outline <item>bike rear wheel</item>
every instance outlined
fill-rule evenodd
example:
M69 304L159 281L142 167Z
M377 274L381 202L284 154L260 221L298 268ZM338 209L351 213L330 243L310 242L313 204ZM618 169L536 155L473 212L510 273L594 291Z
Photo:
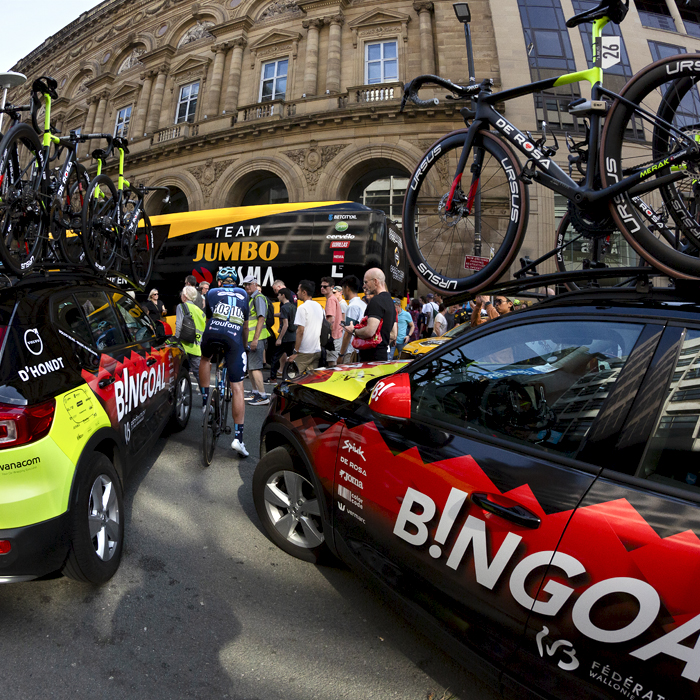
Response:
M0 257L6 269L11 273L19 275L29 272L42 257L42 250L47 234L47 221L41 189L43 156L41 144L34 130L27 124L17 124L9 131L0 144Z
M411 177L404 201L403 216L403 234L408 258L417 275L429 288L443 293L476 292L498 280L508 269L517 255L527 223L529 201L526 187L519 178L521 170L518 160L502 141L486 131L479 132L467 159L462 178L454 192L453 206L448 211L446 206L459 160L467 135L467 130L460 130L443 137L430 148ZM481 162L480 177L473 174L472 167Z
M51 225L51 232L53 237L57 242L62 259L66 262L77 265L86 263L85 252L81 236L82 226L82 209L91 183L84 167L79 164L75 164L71 171L61 199L61 206L52 208Z
M139 203L140 199L134 191L128 189L126 203L123 209L123 222L125 229L129 231L129 225L134 217L139 217L138 226L128 233L127 239L131 268L131 276L134 283L143 288L148 284L153 270L154 260L154 251L153 234L150 219Z
M82 237L86 260L98 273L103 274L110 270L115 260L120 242L120 235L117 224L119 219L118 200L117 191L111 179L104 175L99 175L90 184L82 212Z
M658 119L651 123L642 119L636 109L616 100L608 114L601 140L601 175L603 186L611 185L639 169L654 167L651 183L658 182L658 186L642 195L644 199L656 212L665 206L683 235L696 246L700 246L700 227L694 217L693 180L700 178L700 157L694 156L679 164L688 177L670 184L664 177L678 171L664 160L695 143L695 134L700 135L700 97L696 85L700 77L700 55L684 55L667 58L650 65L630 80L620 93L623 97L675 127L684 134L671 129ZM648 217L633 204L634 190L618 195L609 205L615 223L635 251L650 264L671 277L700 279L700 260L690 248L679 248L657 234Z
M211 464L215 448L219 435L220 407L220 400L218 387L215 385L209 389L206 405L206 410L203 422L203 456L204 466L207 467Z

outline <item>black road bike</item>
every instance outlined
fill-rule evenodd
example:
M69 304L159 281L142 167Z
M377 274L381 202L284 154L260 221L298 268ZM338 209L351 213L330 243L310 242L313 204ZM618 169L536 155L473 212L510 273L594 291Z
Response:
M129 153L126 138L110 137L108 149L94 149L92 156L97 162L97 174L90 184L82 210L82 228L88 233L85 237L85 249L88 262L101 275L113 270L130 277L136 285L143 288L147 285L152 273L155 255L153 233L149 217L145 210L144 201L149 192L165 191L164 204L169 201L170 190L166 187L149 187L142 185L132 185L124 176L125 155ZM118 152L118 177L117 184L102 171L107 159L115 148Z
M576 231L592 238L605 238L617 228L637 254L663 273L676 278L700 279L700 225L693 214L693 185L700 177L700 97L696 85L700 77L700 55L682 54L657 61L636 74L618 94L603 86L603 66L614 65L621 58L621 43L613 37L603 37L602 30L611 21L618 24L625 18L630 0L603 0L597 7L567 20L568 28L593 21L593 68L495 93L492 79L462 87L437 76L421 75L405 86L401 109L409 100L422 107L436 104L438 100L420 100L416 93L427 84L450 90L449 99L472 101L474 108L461 110L468 128L452 132L431 146L410 178L403 206L403 232L408 258L419 277L429 288L446 293L474 293L493 285L513 264L525 234L529 213L528 185L534 181L567 198L569 219ZM591 98L571 102L568 112L585 121L588 130L584 144L566 143L583 164L585 175L578 183L554 161L559 142L547 143L546 124L539 140L518 129L496 110L496 103L582 81L591 83ZM671 245L634 201L641 196L666 209L687 245ZM515 153L519 151L527 160L524 168Z
M224 358L225 351L224 347L218 344L214 344L214 351L211 358L211 374L214 380L213 385L209 389L203 421L203 458L204 466L207 467L211 464L216 444L220 435L231 433L231 427L227 425L232 397L232 393L227 374Z
M81 213L89 182L85 168L78 162L77 145L88 140L102 138L101 134L79 134L72 132L66 137L59 136L50 126L51 100L57 97L55 80L43 76L33 82L31 104L27 106L4 105L2 113L9 116L12 124L0 143L0 258L6 270L15 275L26 274L45 258L54 265L59 257L65 262L80 265L82 252L74 242L81 239ZM41 130L36 119L43 99L44 103L44 124ZM33 125L21 122L22 111L30 111ZM65 154L62 164L56 167L51 165ZM43 139L39 139L38 132L43 133Z

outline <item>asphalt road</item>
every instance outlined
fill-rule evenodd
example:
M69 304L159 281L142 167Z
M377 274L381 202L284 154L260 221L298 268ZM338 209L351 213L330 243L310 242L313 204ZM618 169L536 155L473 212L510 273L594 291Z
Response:
M226 441L218 445L213 464L206 470L201 463L201 401L195 397L193 416L185 432L158 441L148 460L134 468L125 494L126 542L121 567L113 579L100 589L57 577L0 587L0 698L132 699L222 698L280 700L399 698L404 700L491 699L497 696L411 627L409 622L385 606L381 597L343 567L316 567L289 557L270 542L262 532L252 501L251 480L258 457L258 436L267 407L247 408L245 441L252 455L247 460L236 460Z

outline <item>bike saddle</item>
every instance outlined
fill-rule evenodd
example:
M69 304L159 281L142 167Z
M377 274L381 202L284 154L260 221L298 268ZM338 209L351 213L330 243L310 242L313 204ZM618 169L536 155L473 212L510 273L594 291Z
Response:
M566 27L573 28L584 23L607 17L614 23L619 24L624 20L629 8L629 0L602 0L596 8L578 14L566 21Z
M101 160L107 157L108 153L108 151L104 149L98 149L100 148L93 150L91 154L92 158L96 160Z
M114 137L113 142L114 147L124 150L125 154L129 153L128 147L128 143L126 139L122 137Z
M35 80L32 85L32 91L38 93L48 95L53 99L58 99L57 88L57 80L47 76L42 76Z

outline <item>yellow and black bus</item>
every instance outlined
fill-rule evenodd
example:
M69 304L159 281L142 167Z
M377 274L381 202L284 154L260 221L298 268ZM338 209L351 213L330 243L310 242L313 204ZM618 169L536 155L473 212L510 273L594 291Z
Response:
M282 279L294 292L300 279L314 280L319 291L320 277L330 276L339 281L346 275L353 274L361 279L367 268L377 266L385 272L389 290L393 296L403 297L416 285L411 283L412 272L406 260L400 230L381 212L357 203L340 201L334 202L296 203L217 209L156 216L151 218L157 254L150 288L157 287L169 313L175 308L186 276L192 274L199 280L213 281L220 266L232 266L238 269L240 278L253 274L258 280L267 296L272 296L271 287L275 279Z

